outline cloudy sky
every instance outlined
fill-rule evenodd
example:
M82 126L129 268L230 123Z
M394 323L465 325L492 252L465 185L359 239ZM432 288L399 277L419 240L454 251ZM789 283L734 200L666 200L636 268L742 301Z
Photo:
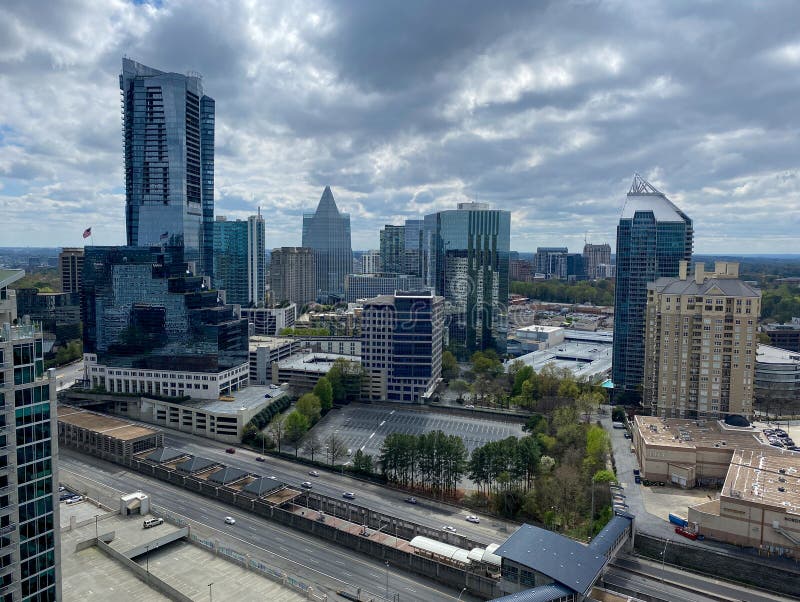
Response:
M354 249L376 248L379 228L474 198L512 211L512 250L531 251L540 245L565 244L578 251L585 240L614 243L615 226L633 173L639 171L694 219L697 252L800 253L800 2L594 2L523 2L227 1L167 0L155 3L3 0L0 11L0 246L80 244L83 228L93 226L95 244L124 243L124 192L118 76L123 55L163 70L203 73L206 93L217 99L216 213L241 218L261 207L267 218L268 247L300 243L302 211L313 210L326 183L331 185L340 208L351 213Z

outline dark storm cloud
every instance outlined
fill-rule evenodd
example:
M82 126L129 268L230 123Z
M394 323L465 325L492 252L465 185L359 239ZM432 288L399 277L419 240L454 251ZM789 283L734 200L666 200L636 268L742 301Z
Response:
M98 243L121 243L123 228L122 162L117 74L122 54L165 70L202 72L206 91L217 100L216 212L242 218L261 206L268 220L268 245L299 244L302 211L314 209L324 185L331 184L341 209L351 213L355 248L376 247L378 228L471 198L514 211L512 246L524 251L552 243L580 247L587 232L593 242L613 241L615 226L633 171L639 171L680 205L695 221L698 251L798 251L800 126L795 97L800 86L800 8L796 3L658 2L340 2L244 3L231 2L85 3L25 2L0 12L0 211L20 226L6 244L71 244L73 234L92 222Z

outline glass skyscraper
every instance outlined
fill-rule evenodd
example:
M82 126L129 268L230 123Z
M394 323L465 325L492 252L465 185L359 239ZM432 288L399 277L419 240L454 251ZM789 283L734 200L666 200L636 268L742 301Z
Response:
M0 600L45 601L61 600L60 537L56 459L58 455L56 413L56 390L54 370L44 371L42 329L37 323L18 323L14 293L7 286L25 274L23 270L0 270Z
M445 318L449 336L449 346L459 358L468 358L475 350L494 349L503 354L506 350L507 326L507 310L509 286L510 212L491 209L484 203L460 203L457 210L447 210L425 216L424 220L427 267L427 283L439 295L445 297Z
M628 194L617 229L615 307L612 376L616 400L637 402L641 399L644 374L645 320L647 301L647 284L663 277L678 277L681 260L691 261L693 242L692 220L672 203L665 195L636 174Z
M223 216L218 216L214 224L214 286L225 291L225 302L245 306L263 306L265 300L266 282L265 223L259 212L258 216L251 216L246 220L227 221Z
M404 257L405 253L405 226L399 226L386 224L380 232L380 247L381 269L380 271L398 274L404 273L405 265ZM363 270L365 274L368 271Z
M330 187L326 186L314 214L304 214L303 221L302 246L313 250L316 264L316 287L319 298L332 297L341 298L343 294L345 276L353 271L353 259L351 241L350 215L339 211Z
M126 229L128 246L148 246L166 243L185 247L185 260L195 262L197 273L213 276L214 148L215 103L213 99L204 95L201 76L163 72L124 58L120 80L123 114L126 194Z

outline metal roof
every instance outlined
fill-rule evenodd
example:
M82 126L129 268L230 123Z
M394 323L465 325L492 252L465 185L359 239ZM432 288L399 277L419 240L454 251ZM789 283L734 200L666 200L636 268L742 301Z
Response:
M209 476L208 480L212 482L223 484L223 485L237 481L248 475L247 471L232 467L224 467Z
M0 269L0 288L4 288L25 276L25 269Z
M145 459L157 463L164 463L188 455L187 453L181 450L171 448L161 447L155 450L151 453L147 455Z
M609 550L617 539L623 534L626 529L630 527L632 520L623 516L615 515L611 519L590 543L588 547L600 554L606 555Z
M571 589L560 585L552 584L548 584L534 588L511 594L499 598L495 598L492 602L551 602L558 599L575 594Z
M586 592L596 579L605 564L604 556L569 538L535 526L523 524L497 549L496 554L522 565L529 567L582 594Z
M247 485L243 488L243 491L254 494L259 497L276 489L282 486L282 484L275 480L264 477L260 477Z
M421 536L416 536L409 542L411 546L420 549L456 562L467 564L470 562L469 555L469 551L464 549L429 538Z
M192 457L182 462L181 462L176 465L176 470L183 472L194 473L219 464L218 462L206 458L198 457Z

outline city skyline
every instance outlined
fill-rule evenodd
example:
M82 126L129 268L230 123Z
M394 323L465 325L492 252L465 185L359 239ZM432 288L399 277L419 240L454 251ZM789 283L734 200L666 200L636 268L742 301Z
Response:
M0 54L0 209L15 226L2 241L9 246L76 246L85 227L92 226L96 245L124 244L125 232L116 215L124 206L124 165L120 158L118 72L123 55L165 71L203 73L203 86L216 98L215 199L218 213L244 219L262 205L267 215L267 248L300 245L302 213L312 210L322 186L333 186L342 211L352 214L355 249L378 248L378 230L473 199L513 213L512 248L523 251L562 244L578 251L586 235L591 243L611 243L631 174L637 170L695 218L699 253L731 253L743 247L755 253L799 252L797 194L798 119L792 109L800 44L793 29L798 7L778 2L766 10L744 7L611 6L506 6L503 12L477 5L461 11L445 5L407 11L392 6L338 7L322 3L259 7L251 14L237 5L226 6L222 18L209 14L214 8L169 3L94 6L90 22L83 23L79 7L50 6L45 20L35 6L1 9L10 50ZM199 51L188 39L209 40ZM417 30L420 38L399 33Z

